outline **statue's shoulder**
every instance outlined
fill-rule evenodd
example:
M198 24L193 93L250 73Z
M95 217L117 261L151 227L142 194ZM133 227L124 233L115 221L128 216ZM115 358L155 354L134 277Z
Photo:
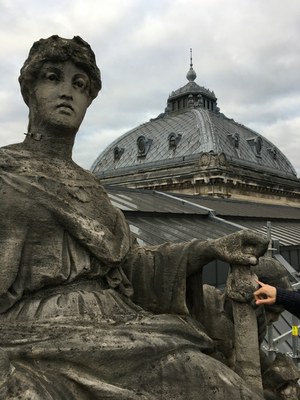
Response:
M19 144L14 144L3 147L0 148L0 168L3 169L13 169L19 166L22 161L30 156L23 146L22 143L17 143Z

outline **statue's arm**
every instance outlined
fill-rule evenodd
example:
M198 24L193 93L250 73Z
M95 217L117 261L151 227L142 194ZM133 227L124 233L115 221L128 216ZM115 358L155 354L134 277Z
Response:
M214 240L195 240L184 243L166 243L161 245L141 247L137 245L133 246L123 266L125 272L134 287L134 300L143 307L155 312L187 313L186 300L187 290L190 290L190 279L189 280L189 288L187 288L187 279L193 277L197 280L195 292L195 296L200 298L202 294L201 279L202 268L211 261L217 259L233 264L239 264L252 265L257 263L258 257L264 254L268 244L266 238L245 230Z
M140 305L145 309L157 313L169 313L184 314L188 313L185 302L186 272L187 261L189 252L187 250L190 245L189 243L174 244L170 243L154 246L140 246L135 243L132 247L122 268L132 284L134 292L133 301Z

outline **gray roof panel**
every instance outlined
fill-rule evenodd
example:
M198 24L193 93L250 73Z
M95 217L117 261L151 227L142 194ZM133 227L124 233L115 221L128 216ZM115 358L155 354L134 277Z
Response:
M271 220L271 230L272 238L280 241L280 245L287 246L299 246L300 242L300 221L288 221L283 219L281 220ZM258 233L267 234L267 225L268 219L262 220L249 219L243 218L238 219L232 219L235 223L239 224L244 227L252 230ZM231 219L228 220L231 221Z
M300 207L294 207L286 205L264 204L266 203L226 199L211 197L207 197L190 195L174 194L180 199L189 201L202 206L207 207L216 211L216 215L226 218L227 217L239 217L260 218L264 218L277 219L275 218L300 220Z
M204 239L211 238L217 238L243 228L248 228L263 234L267 234L267 222L271 220L271 227L272 237L279 240L281 245L286 246L300 245L300 208L285 206L271 205L226 199L209 198L187 195L168 194L147 190L122 188L118 186L107 186L106 188L113 204L123 211L133 231L140 240L149 244L157 244L166 241L176 242L190 240L194 238ZM215 210L216 218L213 214L210 210Z
M209 211L207 209L199 207L197 204L194 205L189 202L183 200L173 199L165 195L165 194L154 191L139 189L129 189L120 187L106 186L106 189L111 200L114 205L124 211L136 211L154 213L188 214L196 214L207 215Z
M229 224L224 224L217 220L211 217L205 217L200 215L196 215L191 217L174 215L166 216L140 216L125 212L125 216L133 232L137 238L145 244L152 245L161 244L167 242L172 242L176 243L189 241L196 238L202 240L218 238L234 232L239 229Z

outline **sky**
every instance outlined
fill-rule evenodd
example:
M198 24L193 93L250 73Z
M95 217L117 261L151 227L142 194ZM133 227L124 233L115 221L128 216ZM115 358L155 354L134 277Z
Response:
M89 108L76 139L73 156L74 161L88 170L97 157L113 140L164 111L169 94L187 83L186 74L189 69L190 48L193 48L193 66L197 74L196 83L215 92L221 112L261 134L276 145L288 158L300 177L300 0L74 0L0 0L0 34L1 40L0 69L0 146L21 142L27 129L28 110L21 96L18 83L19 71L34 41L56 34L69 39L78 34L90 44L96 55L97 62L102 74L103 89Z

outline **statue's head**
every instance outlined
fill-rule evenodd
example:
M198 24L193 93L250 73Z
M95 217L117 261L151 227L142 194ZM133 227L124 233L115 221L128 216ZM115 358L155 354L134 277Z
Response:
M96 98L101 88L101 77L99 68L97 67L94 53L88 43L86 42L78 36L73 37L73 39L65 39L55 35L54 35L46 39L41 39L33 44L26 61L21 69L20 74L19 81L23 98L26 104L29 106L29 99L32 88L42 66L46 62L60 62L71 61L78 67L85 71L89 77L91 82L90 89L90 93L91 99Z

